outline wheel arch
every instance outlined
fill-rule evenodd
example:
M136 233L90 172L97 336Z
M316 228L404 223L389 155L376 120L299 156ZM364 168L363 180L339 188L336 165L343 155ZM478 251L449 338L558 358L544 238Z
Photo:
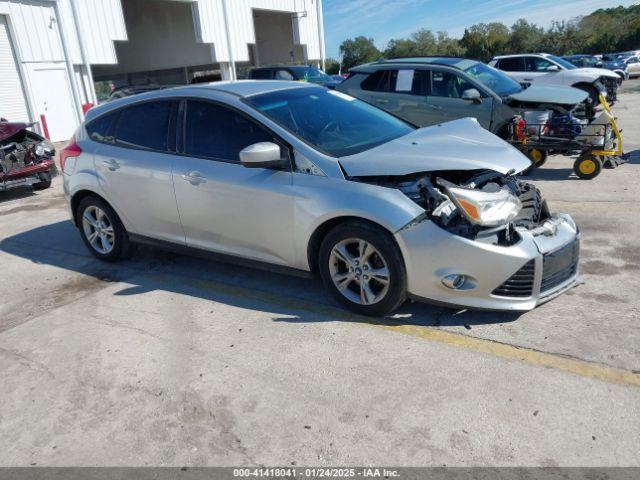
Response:
M345 223L352 222L356 222L369 225L375 228L380 229L389 234L390 238L397 244L395 237L393 232L380 223L374 221L363 217L349 215L330 218L319 225L310 236L307 246L307 258L309 269L313 272L317 272L319 267L318 262L318 258L322 242L329 232L338 226ZM398 250L404 263L404 258L400 246L398 245Z
M77 211L80 204L83 199L89 196L95 196L99 198L106 203L112 208L113 207L108 200L98 193L92 190L88 189L81 189L76 192L71 196L70 203L71 210L73 214L73 222L75 226L78 226L77 221Z

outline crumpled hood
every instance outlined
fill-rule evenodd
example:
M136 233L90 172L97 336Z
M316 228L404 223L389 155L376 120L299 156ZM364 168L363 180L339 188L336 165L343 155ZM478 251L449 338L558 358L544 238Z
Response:
M602 77L615 78L615 79L619 78L616 73L606 69L600 68L580 68L575 70L569 70L572 71L580 71L581 73L593 75L595 79L595 77Z
M545 103L565 105L576 105L582 102L588 97L588 93L582 90L573 87L565 86L543 85L538 85L534 83L527 88L517 93L509 95L508 99L522 102L537 103Z
M398 176L421 172L452 170L466 170L489 169L505 174L511 170L519 172L530 166L530 161L520 152L509 144L480 126L476 118L465 118L416 130L404 136L369 150L353 155L340 158L339 162L349 177L371 176Z
M0 141L6 140L12 137L21 131L32 127L36 123L11 122L4 121L0 121Z

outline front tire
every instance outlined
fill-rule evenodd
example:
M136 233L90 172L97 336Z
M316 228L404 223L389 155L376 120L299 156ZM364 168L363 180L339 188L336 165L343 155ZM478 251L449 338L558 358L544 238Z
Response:
M76 213L76 223L79 229L82 239L89 250L95 257L107 262L114 262L129 255L131 246L128 235L117 214L105 201L98 197L91 195L81 200Z
M325 285L335 298L349 309L357 313L372 316L384 316L392 312L406 300L406 270L399 248L391 236L381 228L362 222L347 222L332 229L322 242L319 254L319 270Z

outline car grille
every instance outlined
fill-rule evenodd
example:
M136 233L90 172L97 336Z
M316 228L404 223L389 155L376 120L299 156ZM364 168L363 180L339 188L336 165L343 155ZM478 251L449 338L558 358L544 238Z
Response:
M543 262L543 272L541 286L541 292L543 293L550 290L566 281L575 275L577 272L579 256L579 240L577 239L560 249L544 255Z
M529 297L532 295L535 272L535 260L530 260L507 280L493 291L492 294L495 295L509 297Z

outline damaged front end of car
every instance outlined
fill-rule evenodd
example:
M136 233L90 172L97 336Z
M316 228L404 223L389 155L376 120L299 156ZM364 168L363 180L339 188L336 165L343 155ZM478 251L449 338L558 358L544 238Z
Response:
M538 188L515 175L526 167L527 160L520 153L488 132L484 133L468 119L419 130L408 140L396 141L395 150L406 153L405 162L399 161L388 169L399 171L398 175L380 175L378 164L364 165L350 158L344 162L347 172L360 172L349 179L398 190L423 209L423 213L394 233L403 255L408 275L408 291L415 299L452 306L480 309L526 311L566 291L577 283L580 235L577 227L569 215L551 213ZM432 137L450 145L447 156L427 148ZM423 162L417 162L418 152L422 152ZM507 170L506 164L516 167ZM486 157L494 155L493 162Z
M29 129L34 124L14 123L1 119L0 124L0 191L8 190L12 188L31 185L36 189L48 188L51 184L51 180L56 171L54 159L55 151L52 145L45 139Z
M528 310L564 292L576 284L578 279L579 230L569 215L551 214L538 188L512 175L488 170L475 171L440 171L395 178L390 177L358 179L399 190L424 209L424 213L396 233L396 238L404 253L409 271L409 291L416 299L455 306L504 310Z

